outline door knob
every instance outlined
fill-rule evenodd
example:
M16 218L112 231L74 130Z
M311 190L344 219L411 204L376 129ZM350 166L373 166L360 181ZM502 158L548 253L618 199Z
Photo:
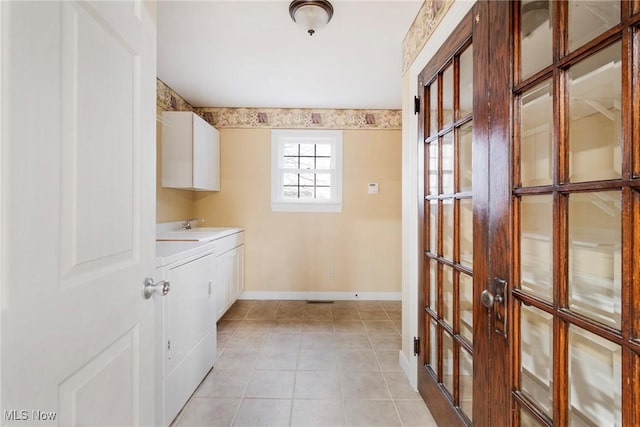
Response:
M170 290L170 282L162 280L156 283L155 283L151 277L146 277L143 286L143 294L145 299L149 299L155 292L163 296L167 295Z
M496 277L494 280L495 292L495 296L489 289L485 289L481 294L481 299L484 306L488 308L492 308L495 303L504 304L505 300L505 295L507 283L505 280Z
M489 290L485 289L481 294L481 299L484 306L488 308L492 308L495 302L496 303L502 303L503 299L502 295L498 295L494 296Z
M491 328L495 333L499 334L505 338L507 338L507 317L508 311L506 306L507 302L507 286L508 284L506 280L495 277L492 285L490 282L486 289L481 292L481 301L484 306L492 311L489 313L491 321L490 319Z

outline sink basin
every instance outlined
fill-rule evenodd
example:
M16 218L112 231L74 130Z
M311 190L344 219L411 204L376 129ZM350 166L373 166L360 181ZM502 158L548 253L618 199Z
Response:
M182 230L164 231L156 233L156 241L209 241L218 239L227 235L233 234L240 231L240 228L230 227L195 227L188 230Z

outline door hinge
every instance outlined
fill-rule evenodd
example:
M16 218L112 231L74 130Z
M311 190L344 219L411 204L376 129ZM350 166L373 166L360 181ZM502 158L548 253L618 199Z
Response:
M420 98L417 96L415 96L414 99L414 114L418 114L420 111Z
M169 339L167 342L167 350L171 350L171 343Z
M413 346L414 356L418 356L420 352L420 338L418 337L414 337Z

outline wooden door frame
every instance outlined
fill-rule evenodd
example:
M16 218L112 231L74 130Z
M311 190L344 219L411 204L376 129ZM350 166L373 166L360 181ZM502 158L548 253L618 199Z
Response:
M490 279L490 270L489 224L490 220L489 193L490 177L486 174L474 173L473 179L474 195L473 223L474 231L474 238L473 242L474 252L473 319L474 343L473 399L474 421L483 420L483 425L489 425L491 411L488 404L478 405L478 400L482 401L489 394L480 389L478 383L491 384L491 369L481 369L477 360L490 360L491 354L491 343L488 335L486 340L478 339L479 331L489 331L490 323L488 316L477 315L487 311L480 303L481 294ZM475 72L473 101L474 119L474 146L484 146L483 150L473 150L473 171L486 170L490 172L490 157L489 148L490 126L490 112L487 107L488 103L489 78L486 73ZM480 2L475 5L474 24L474 66L476 70L481 69L475 64L487 64L489 60L489 40L488 3Z
M486 238L484 250L486 255L480 266L483 270L484 285L474 283L474 312L488 313L488 316L474 316L478 321L476 332L487 331L491 337L489 341L474 340L480 360L488 361L489 366L474 366L474 382L477 375L492 386L487 391L474 386L474 418L479 425L510 426L512 357L511 338L514 334L511 309L514 303L509 291L513 284L513 275L511 262L513 217L511 199L512 128L513 124L512 96L513 76L512 68L514 63L513 40L512 2L490 0L479 2L476 29L485 50L479 52L480 68L487 71L479 78L485 88L474 89L477 111L486 111L489 117L482 116L480 131L487 133L479 138L489 147L480 153L488 157L479 160L489 172L487 186L481 190L486 192L488 205L480 207L477 217L474 208L474 226L483 226L482 232ZM505 294L506 302L501 313L505 316L502 334L496 332L497 313L501 308L489 310L482 305L480 295L485 288L495 294L495 278L505 279L507 283ZM475 218L482 220L485 224L477 224ZM480 217L484 213L488 214L487 218Z

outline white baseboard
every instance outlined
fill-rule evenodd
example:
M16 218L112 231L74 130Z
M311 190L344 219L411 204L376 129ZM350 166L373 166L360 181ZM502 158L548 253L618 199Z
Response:
M400 366L408 380L409 380L410 384L415 391L417 391L417 379L414 374L413 370L410 365L409 361L402 350L399 350L399 362Z
M384 300L401 301L401 292L316 292L294 291L245 291L239 297L239 299L262 300Z

